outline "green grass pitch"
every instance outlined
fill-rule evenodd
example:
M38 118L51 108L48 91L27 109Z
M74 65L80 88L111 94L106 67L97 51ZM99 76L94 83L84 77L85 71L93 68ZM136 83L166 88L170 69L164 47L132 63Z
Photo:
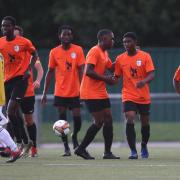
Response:
M120 155L121 159L119 160L103 160L102 157L103 150L103 146L95 147L91 145L88 149L91 155L95 156L96 160L84 160L74 155L70 157L62 157L63 149L61 148L39 148L39 157L33 158L20 159L16 162L12 164L6 164L5 161L7 159L0 157L0 180L142 180L169 180L180 179L180 148L176 147L170 148L158 148L153 147L149 148L150 154L150 158L145 160L140 158L137 160L128 160L129 153L129 149L123 146L121 147L113 147L112 151L117 155Z

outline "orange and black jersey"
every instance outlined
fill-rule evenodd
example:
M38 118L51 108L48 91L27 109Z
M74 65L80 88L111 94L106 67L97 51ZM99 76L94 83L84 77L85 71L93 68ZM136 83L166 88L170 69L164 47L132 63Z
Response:
M35 48L31 42L31 41L25 38L20 36L16 36L14 40L10 41L7 41L5 37L0 38L0 51L2 54L4 58L5 66L4 65L5 73L5 81L7 81L17 76L19 76L24 75L24 74L28 67L30 63L30 58L28 58L26 57L30 55L28 54L32 54L35 50Z

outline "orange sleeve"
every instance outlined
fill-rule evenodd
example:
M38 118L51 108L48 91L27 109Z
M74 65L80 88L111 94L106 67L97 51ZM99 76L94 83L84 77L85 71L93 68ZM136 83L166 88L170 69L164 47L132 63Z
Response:
M49 61L48 68L53 68L53 70L56 66L55 58L54 57L53 51L51 49L49 56Z
M108 59L108 61L106 65L106 68L111 68L112 67L112 63L111 59Z
M27 51L31 54L36 50L31 41L27 39L26 40L26 45Z
M174 80L179 81L180 81L180 66L179 66L175 73L174 78Z
M85 64L85 58L84 53L82 48L79 49L78 60L78 66L80 66L84 64Z
M146 66L145 64L146 72L149 72L155 70L153 62L151 57L148 53L146 59Z
M91 64L96 65L98 59L97 54L97 50L95 49L91 49L87 55L86 59L86 63L89 64Z
M122 75L122 71L121 66L119 61L120 61L118 57L115 62L115 76L121 77L120 76Z

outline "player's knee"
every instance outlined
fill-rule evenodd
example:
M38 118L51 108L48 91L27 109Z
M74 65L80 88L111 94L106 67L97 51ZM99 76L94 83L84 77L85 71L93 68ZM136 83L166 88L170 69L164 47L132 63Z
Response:
M103 126L103 122L101 121L95 121L94 124L99 128L101 128Z
M135 113L127 113L129 112L125 113L126 121L127 123L132 124L133 124L136 116Z

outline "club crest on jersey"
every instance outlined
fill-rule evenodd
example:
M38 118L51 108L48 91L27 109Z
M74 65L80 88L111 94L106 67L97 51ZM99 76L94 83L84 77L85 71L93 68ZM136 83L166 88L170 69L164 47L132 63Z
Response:
M142 61L141 60L137 60L136 63L137 66L141 66L142 65Z
M17 45L14 46L14 51L17 52L20 50L20 47Z
M72 52L71 54L71 58L74 59L76 59L76 55L77 56L75 52Z

